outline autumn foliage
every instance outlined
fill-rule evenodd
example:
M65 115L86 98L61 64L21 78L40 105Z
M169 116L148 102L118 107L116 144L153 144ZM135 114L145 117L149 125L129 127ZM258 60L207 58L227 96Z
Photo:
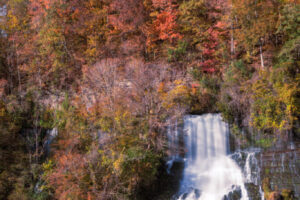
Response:
M165 159L168 155L166 128L186 114L199 114L209 112L221 112L225 120L244 130L251 130L263 141L265 137L287 138L289 133L299 131L299 54L300 50L299 27L299 6L295 1L247 0L93 0L1 0L0 20L0 154L0 184L0 199L38 199L42 200L57 199L84 199L117 200L136 199L139 194L155 199L153 190L165 183L159 179L164 172ZM57 135L51 136L50 130L57 130Z
M148 47L150 49L161 41L168 41L169 43L173 43L175 42L182 37L178 30L178 22L177 24L178 13L177 8L178 6L175 1L172 0L158 1L155 0L150 3L150 8L148 8L150 13L150 20L146 26L145 31L145 32L147 39L146 43Z

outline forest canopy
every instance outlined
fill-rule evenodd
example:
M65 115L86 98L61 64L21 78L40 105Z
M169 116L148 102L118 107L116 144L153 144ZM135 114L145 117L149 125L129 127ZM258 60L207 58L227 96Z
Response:
M290 132L299 138L300 92L299 60L300 56L300 4L295 0L160 0L0 0L0 199L38 199L42 200L53 199L108 199L135 199L144 191L151 190L161 174L164 159L168 154L166 128L186 114L198 114L212 112L220 112L226 121L239 127L245 127L252 131L260 138L288 139Z

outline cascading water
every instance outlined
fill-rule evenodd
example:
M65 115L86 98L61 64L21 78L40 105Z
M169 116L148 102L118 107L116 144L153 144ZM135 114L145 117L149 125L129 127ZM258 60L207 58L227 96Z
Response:
M218 114L205 114L207 115L195 116L186 116L184 120L184 128L186 132L185 142L186 150L186 161L179 193L179 200L185 199L188 200L223 200L229 194L237 190L240 191L240 199L249 200L248 195L244 184L245 178L242 171L235 161L228 155L229 144L228 139L229 129L227 124L223 122L221 116Z
M58 129L56 128L52 129L47 131L47 140L46 140L44 145L45 147L46 154L48 155L50 154L50 150L51 144L54 139L58 134Z
M170 176L174 176L176 174L180 181L180 187L174 190L175 195L170 199L185 200L264 200L264 195L262 182L267 181L272 191L278 190L294 192L295 199L300 199L300 163L298 162L300 157L300 144L297 140L293 140L291 144L286 147L282 145L280 146L267 149L256 148L251 146L243 150L239 148L234 152L229 152L229 128L227 124L223 122L220 114L207 114L199 116L185 116L183 123L184 130L182 135L182 125L178 130L175 122L168 130L168 134L170 153L169 161L167 161L167 170ZM183 158L181 149L185 149L185 155ZM177 166L184 166L183 168Z
M178 150L179 145L178 136L179 132L178 131L177 122L176 120L174 125L169 125L167 129L167 135L169 143L168 144L168 148L170 152L171 150L169 159L166 163L167 167L167 173L169 174L174 162L178 159L179 159Z

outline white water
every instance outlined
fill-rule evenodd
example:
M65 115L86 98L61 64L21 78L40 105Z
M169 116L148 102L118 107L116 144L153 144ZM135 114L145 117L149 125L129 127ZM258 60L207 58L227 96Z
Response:
M205 114L207 115L195 116L186 116L184 120L184 128L186 132L185 141L186 151L186 161L180 188L180 192L179 200L185 199L186 200L221 200L229 193L237 189L241 190L241 199L245 200L249 199L244 183L252 177L244 177L243 172L233 159L228 154L228 139L229 129L227 124L223 122L219 114ZM251 173L248 165L246 168L247 174ZM250 161L250 155L248 161Z
M50 147L52 142L54 139L58 134L58 130L57 128L53 128L55 129L48 130L47 136L47 140L46 140L44 145L45 147L46 153L49 154L51 149Z
M168 161L166 162L167 168L167 173L169 174L174 162L178 159L179 159L178 150L179 144L178 137L179 139L179 134L177 125L177 121L176 120L174 124L173 125L170 121L171 126L170 124L167 129L168 144L168 148L170 152L170 157Z
M251 152L247 152L247 156L245 165L244 170L245 177L246 179L245 181L248 183L254 183L255 185L259 185L260 183L260 170L259 166L258 161L255 156L257 152L253 151Z

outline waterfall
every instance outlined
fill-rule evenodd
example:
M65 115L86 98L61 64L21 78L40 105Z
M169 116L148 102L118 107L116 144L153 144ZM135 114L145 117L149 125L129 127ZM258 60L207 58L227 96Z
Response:
M239 199L248 200L248 194L244 184L246 180L241 169L235 161L228 155L229 151L229 143L228 141L229 129L227 124L223 122L221 116L218 114L205 114L207 115L195 116L185 116L184 121L186 154L185 159L185 165L183 173L183 177L181 181L179 195L179 200L218 200L229 199L232 194L240 196Z
M245 178L247 183L252 183L256 185L259 185L260 183L260 169L258 161L256 158L256 154L259 152L253 151L249 151L251 152L246 152L244 153L248 155L247 156L246 161L244 169Z
M179 158L178 152L177 152L179 148L178 135L177 122L176 120L174 125L170 122L172 124L167 127L168 146L169 152L170 150L170 155L169 159L166 163L167 167L167 173L170 174L170 171L172 167L174 162Z
M45 146L46 154L49 155L50 153L50 148L51 144L54 139L58 134L58 130L57 128L53 128L53 129L47 131L47 138L44 145Z
M268 178L270 185L272 191L285 189L294 192L295 199L299 199L300 195L300 190L299 186L300 176L299 170L300 144L296 139L288 144L286 148L278 147L280 148L261 149L252 145L244 149L238 148L235 152L230 152L229 139L229 125L222 121L221 115L217 114L206 114L199 116L188 115L184 117L183 123L178 126L180 131L178 131L176 122L172 123L172 126L168 128L167 134L169 143L170 154L169 161L167 161L167 171L171 177L178 173L179 181L179 188L175 189L174 194L170 199L185 200L264 200L264 193L262 185L263 178ZM178 166L183 166L178 172ZM173 163L176 163L173 170Z

